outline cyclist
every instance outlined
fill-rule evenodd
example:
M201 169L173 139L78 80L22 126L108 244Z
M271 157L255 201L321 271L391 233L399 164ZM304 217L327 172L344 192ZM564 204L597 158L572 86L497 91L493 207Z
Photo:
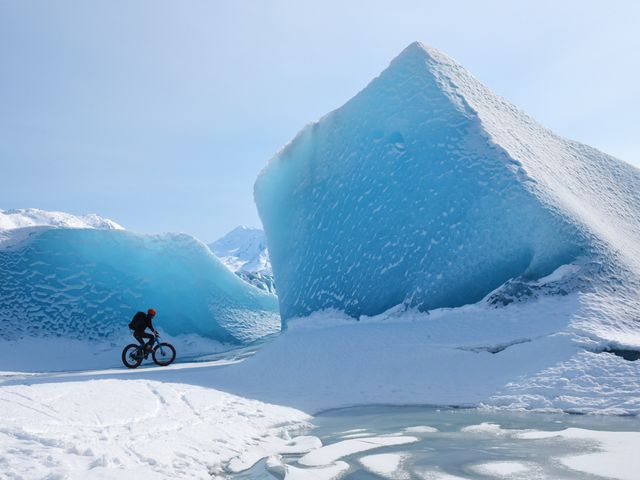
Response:
M136 313L129 324L129 328L133 331L133 336L145 350L145 359L147 353L151 352L152 347L155 340L155 336L159 335L153 326L152 321L156 314L156 312L153 308L149 308L147 313L140 311ZM147 328L153 331L154 335L144 332ZM148 339L148 341L145 345L144 339Z

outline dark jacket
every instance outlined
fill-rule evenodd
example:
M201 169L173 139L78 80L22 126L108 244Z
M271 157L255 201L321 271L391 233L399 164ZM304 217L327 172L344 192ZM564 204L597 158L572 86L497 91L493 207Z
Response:
M137 332L142 332L148 328L153 331L155 331L152 322L152 317L145 312L139 311L134 316L129 324L129 328Z

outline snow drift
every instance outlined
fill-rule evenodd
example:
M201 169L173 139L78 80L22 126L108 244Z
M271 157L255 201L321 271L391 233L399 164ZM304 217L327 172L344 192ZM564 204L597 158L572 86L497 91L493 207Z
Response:
M255 199L264 225L284 320L325 309L338 309L353 316L378 314L400 303L423 310L469 304L483 299L498 287L505 291L531 285L564 264L580 265L567 287L591 294L572 323L594 336L640 345L636 320L640 312L636 290L640 273L640 170L585 145L559 137L489 90L446 55L416 42L405 49L384 72L345 105L306 127L267 164L255 183Z
M248 285L231 272L198 240L183 234L141 235L121 230L32 227L5 231L14 241L7 241L0 251L0 337L9 340L31 337L62 337L78 339L115 339L125 332L130 318L136 311L153 306L159 313L155 323L159 328L172 335L192 333L226 342L247 342L280 329L276 298Z

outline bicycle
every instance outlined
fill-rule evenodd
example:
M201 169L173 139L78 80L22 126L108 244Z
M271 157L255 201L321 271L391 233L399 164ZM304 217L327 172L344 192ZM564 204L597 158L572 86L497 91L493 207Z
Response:
M166 366L171 364L176 358L176 351L172 344L159 341L159 335L154 333L155 344L151 353L154 363L160 366ZM145 345L135 344L129 344L122 350L122 363L128 368L132 369L136 368L141 364L143 360L147 358L149 353L145 350Z

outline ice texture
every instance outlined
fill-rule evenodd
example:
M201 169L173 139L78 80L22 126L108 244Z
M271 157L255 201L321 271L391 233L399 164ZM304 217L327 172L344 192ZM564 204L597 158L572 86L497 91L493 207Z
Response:
M512 278L531 283L574 261L590 264L589 275L603 279L607 292L593 288L592 306L602 314L596 323L594 314L585 311L585 329L600 336L606 323L609 335L623 323L637 331L633 314L640 311L634 290L640 271L640 170L585 145L559 137L492 92L446 55L416 42L405 49L384 72L346 104L306 127L270 161L255 182L255 199L265 229L283 320L325 309L338 309L352 316L377 314L402 303L424 310L475 303Z
M127 325L134 312L152 307L158 311L154 325L172 335L192 333L226 342L248 342L264 335L278 331L280 325L276 298L245 283L225 267L209 250L206 245L185 234L141 235L121 230L78 229L40 227L27 229L28 236L19 242L0 250L0 337L8 340L37 336L59 336L84 339L115 338L127 331Z

